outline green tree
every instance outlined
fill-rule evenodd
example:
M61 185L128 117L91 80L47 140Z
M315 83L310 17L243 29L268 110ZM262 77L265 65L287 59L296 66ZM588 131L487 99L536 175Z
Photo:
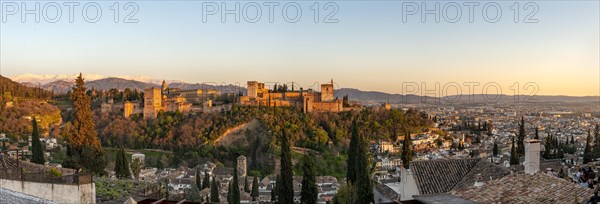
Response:
M218 185L216 179L213 177L211 184L210 190L211 190L210 198L210 202L213 203L218 203L220 202ZM209 175L204 175L207 176Z
M512 139L511 150L510 161L510 165L518 165L519 161L519 159L517 151L515 147L515 138L513 135Z
M131 170L135 179L138 180L139 180L139 176L144 165L141 159L140 158L136 158L132 160L131 166Z
M252 201L256 201L259 196L259 191L258 176L255 176L252 183L252 189L251 193Z
M342 185L335 196L333 200L333 204L355 204L357 200L357 192L353 185L350 183L346 184L348 185Z
M43 147L40 141L40 136L36 119L37 118L33 117L32 122L32 157L31 162L39 164L43 164L45 163Z
M291 153L289 140L284 129L281 136L281 174L280 178L282 183L276 183L279 187L278 198L279 203L293 203L294 196L293 183L293 169L291 157Z
M368 156L367 143L365 139L362 139L362 136L359 135L360 141L359 139L358 155L356 159L356 174L355 189L358 193L357 198L357 203L366 204L374 202L374 197L371 180L370 166ZM409 136L405 138L411 138Z
M200 172L200 168L198 168L196 172L195 178L196 182L196 185L198 189L204 189L202 188L203 186L202 180L200 176L201 175Z
M409 169L409 164L412 160L412 140L410 134L410 133L407 128L405 134L402 149L402 153L401 158L405 169Z
M597 158L600 157L600 127L597 123L593 131L594 137L593 152L593 156Z
M524 141L526 136L525 129L525 123L523 115L519 124L519 129L517 148L517 153L519 156L524 155L525 151L524 146Z
M204 176L201 188L203 190L207 188L210 188L211 182L210 184L210 179L209 175L207 171L205 171L204 174Z
M586 138L586 142L584 150L583 161L584 164L586 164L592 161L592 156L591 147L590 145L592 137L591 135L591 131L589 129L588 131L588 136Z
M245 184L244 182L244 192L249 193L251 192L250 186L249 185L247 177L245 177L244 180Z
M358 154L357 152L360 140L359 136L358 135L358 128L355 120L353 120L352 125L352 131L350 144L348 150L348 154L347 169L346 174L347 172L347 181L351 183L355 182L356 180L356 160L353 158L357 158Z
M498 156L498 154L499 152L497 143L494 143L493 148L493 155L494 157Z
M231 190L232 191L228 193L231 194L231 201L227 201L231 204L239 204L240 202L240 198L239 179L238 172L237 168L234 168L233 175L233 180L231 184L232 185ZM235 167L237 167L237 159L234 166Z
M304 155L302 167L303 176L301 194L301 203L306 204L313 204L317 203L318 193L318 189L316 183L316 173L313 164L316 163L313 153L308 153Z
M537 140L541 139L539 137L539 129L537 126L535 129L535 135L534 139L539 139Z
M104 151L102 148L95 129L95 125L92 114L89 96L86 93L87 89L81 73L76 80L70 98L73 103L74 115L73 126L67 136L68 136L67 140L71 146L72 150L68 156L73 157L68 164L78 168L83 167L84 171L94 173L97 175L103 175L107 172L104 171L106 164L104 157Z
M228 184L227 198L227 202L230 203L230 204L234 202L233 193L234 186L233 185L231 181Z
M118 152L117 151L115 169L116 177L120 179L126 179L131 178L131 175L129 170L129 166L125 151L123 147L122 146Z
M185 192L185 197L186 201L199 202L203 201L202 200L202 196L200 195L200 191L197 185L192 185L192 187Z

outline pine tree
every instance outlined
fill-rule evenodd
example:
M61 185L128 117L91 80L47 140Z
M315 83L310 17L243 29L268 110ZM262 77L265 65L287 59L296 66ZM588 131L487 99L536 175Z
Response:
M410 135L410 133L407 128L404 138L404 142L403 143L401 159L402 159L403 165L405 169L409 169L409 164L412 160L412 139Z
M313 154L309 153L304 155L304 159L302 165L303 178L302 182L301 197L301 203L306 204L316 204L318 196L318 189L316 183L316 173L313 164L315 163L315 159Z
M233 176L233 180L231 184L232 185L230 189L232 190L228 193L231 195L231 200L229 200L227 201L231 204L240 204L240 198L239 179L237 168L234 168ZM234 166L237 167L237 161L236 161Z
M515 148L515 138L513 135L512 140L511 150L510 161L510 165L518 165L519 161L519 159L517 151Z
M493 155L494 157L498 156L498 150L499 152L498 147L497 143L494 143L493 148Z
M213 177L211 184L210 190L211 190L210 198L210 202L213 203L218 203L220 202L219 193L218 185L215 178ZM209 175L204 175L207 176Z
M200 168L198 168L196 172L195 178L196 182L196 185L198 189L202 189L203 185L202 180L200 177L201 173L200 175Z
M356 161L353 159L349 159L352 158L357 158L357 152L359 140L358 133L358 128L355 120L353 120L352 125L351 135L351 139L350 144L348 150L348 158L349 158L347 162L347 173L346 177L348 182L353 183L356 181Z
M70 133L67 133L68 137L67 139L70 144L72 149L70 157L74 157L69 160L76 167L83 167L84 171L88 172L92 172L98 175L104 175L105 173L104 169L106 165L106 161L104 159L104 152L98 139L95 129L95 125L92 114L89 96L86 93L86 89L84 80L81 73L76 80L70 98L73 102L74 116L73 127Z
M255 176L252 183L252 189L251 193L252 201L256 201L259 196L258 176Z
M45 164L44 153L42 145L40 141L40 136L36 119L37 118L33 117L32 122L32 157L31 162L39 164Z
M588 136L586 138L586 142L584 150L583 161L584 164L586 164L592 161L592 154L590 145L592 137L591 134L590 130L588 130Z
M244 178L245 183L244 184L244 192L248 193L252 192L251 191L247 178L248 177Z
M525 123L523 115L519 124L519 131L517 147L517 153L519 156L519 157L525 153L524 146L524 141L526 136L525 129Z
M291 156L291 152L290 147L289 140L285 132L286 131L282 131L281 142L281 176L280 178L282 182L277 184L280 186L278 194L278 199L279 203L293 203L294 196L293 183L293 170Z
M205 171L204 174L204 178L202 184L201 190L203 190L207 188L210 188L211 182L210 184L210 179L209 175L207 171Z

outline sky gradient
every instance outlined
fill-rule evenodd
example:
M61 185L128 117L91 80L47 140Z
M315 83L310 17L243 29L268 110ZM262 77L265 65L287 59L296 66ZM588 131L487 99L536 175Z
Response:
M478 82L482 85L474 90L481 93L483 84L495 82L502 86L503 94L513 94L509 87L517 82L521 85L534 81L539 87L538 95L566 95L579 96L600 94L600 62L599 1L538 1L537 23L521 22L531 10L523 10L524 2L520 2L519 23L514 23L512 6L516 1L498 1L503 13L497 23L486 22L482 15L483 1L474 10L474 23L469 22L467 7L461 5L462 15L458 23L448 23L442 18L437 24L429 14L425 23L421 22L420 15L409 16L403 23L403 6L407 1L337 1L338 12L335 16L339 23L323 23L322 19L330 10L321 10L319 23L313 23L313 11L309 8L316 1L297 1L303 10L301 20L296 23L287 23L281 15L283 3L275 9L274 24L268 21L267 7L262 7L262 18L258 23L234 22L232 15L227 16L227 23L222 23L219 15L210 16L203 22L202 1L138 1L137 23L114 23L110 7L115 1L99 1L103 15L98 23L88 23L81 18L81 6L75 9L74 23L69 23L67 9L63 7L61 20L56 23L44 22L36 23L31 14L22 24L20 15L3 17L0 27L0 73L8 77L27 73L38 74L71 74L80 72L111 76L124 75L142 75L158 78L196 83L209 82L244 83L249 80L287 82L294 81L307 87L316 82L326 82L333 78L339 86L403 94L402 82L425 83L429 86L439 81L442 85L449 82ZM225 1L232 8L236 2L246 6L250 1ZM433 8L436 1L426 1L426 6ZM119 20L129 12L121 10ZM42 7L49 2L40 0ZM449 2L439 1L442 7ZM28 6L33 6L33 2L27 1ZM326 2L319 2L321 8ZM220 7L221 1L215 1Z

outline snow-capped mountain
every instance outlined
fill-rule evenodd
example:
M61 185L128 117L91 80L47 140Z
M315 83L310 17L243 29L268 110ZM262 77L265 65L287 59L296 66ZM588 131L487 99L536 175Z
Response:
M43 85L57 81L74 82L79 74L69 74L47 75L42 75L30 74L26 73L28 74L17 75L9 78L17 82L22 83L38 84ZM112 78L117 78L155 84L159 84L162 83L163 79L158 79L146 76L141 75L135 76L106 76L95 74L84 74L83 76L86 81L92 81L101 79ZM185 83L185 82L177 80L166 80L167 83Z
M16 75L18 76L8 77L10 78L14 81L21 83L41 84L43 85L51 82L60 81L74 82L76 77L80 74L74 74L70 75L66 74L50 75L40 75L32 74L26 73L28 74ZM87 74L83 76L87 80L95 80L105 78L104 76L92 74Z

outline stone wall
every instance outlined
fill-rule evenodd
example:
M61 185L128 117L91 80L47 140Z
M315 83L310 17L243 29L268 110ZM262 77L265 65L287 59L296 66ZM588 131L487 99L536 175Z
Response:
M95 203L95 187L94 183L77 185L69 184L62 184L44 183L14 180L0 179L0 187L17 192L30 195L44 199L54 201L60 203L80 203L91 204Z

